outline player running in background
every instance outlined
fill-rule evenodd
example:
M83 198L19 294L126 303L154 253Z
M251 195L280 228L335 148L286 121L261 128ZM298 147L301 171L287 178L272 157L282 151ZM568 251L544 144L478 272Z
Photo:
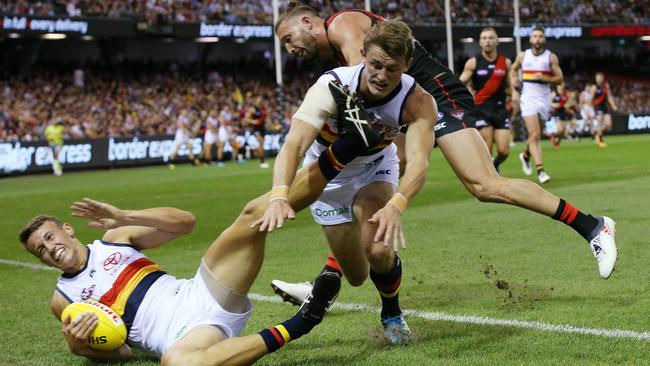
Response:
M532 175L530 161L531 155L536 162L535 166L539 182L543 184L550 181L551 177L545 172L542 159L542 150L540 141L542 132L542 123L548 120L551 107L551 101L550 97L551 91L550 84L557 85L563 82L563 75L559 63L557 55L545 48L546 39L543 28L538 27L533 29L529 40L531 47L518 55L512 67L511 77L515 86L523 84L520 99L518 93L513 94L515 99L519 99L522 114L528 133L528 145L526 150L519 156L525 175ZM523 81L521 84L517 72L522 69Z
M215 109L211 109L205 121L205 129L203 149L202 155L206 163L212 164L212 146L215 145L217 146L217 160L220 162L218 150L219 150L218 144L219 130L219 121L217 112Z
M195 132L198 128L198 120L196 124L191 121L192 117L189 111L185 110L181 110L177 117L174 143L175 147L174 150L170 156L170 162L174 161L181 147L186 146L188 152L188 156L195 166L200 166L200 161L194 157L192 139L195 135ZM169 163L169 168L174 169L175 167L173 163Z
M581 117L583 122L582 127L582 131L579 132L594 135L595 130L593 125L595 117L595 112L592 103L592 99L590 89L590 85L586 84L583 91L581 91L579 96L580 112Z
M268 112L267 108L263 101L263 97L259 96L255 98L254 102L250 104L243 118L243 126L252 133L253 133L258 143L256 154L260 160L260 168L269 168L269 164L265 160L264 142L266 133L265 125Z
M62 165L59 159L59 155L64 143L64 138L65 128L59 120L55 120L47 126L44 132L46 138L50 147L52 155L52 166L54 175L61 176L63 172L62 169Z
M590 94L593 107L595 111L595 116L598 123L595 133L595 143L600 147L607 147L607 143L603 142L603 136L606 130L610 129L612 125L612 120L609 107L611 107L614 112L618 109L610 92L609 84L605 79L603 72L597 72L595 75L595 84L590 87Z
M556 86L551 93L551 101L552 105L551 118L554 123L554 131L550 135L551 142L554 148L559 148L562 139L568 137L570 129L575 128L571 124L571 120L574 120L574 113L573 108L575 104L575 97L569 92L564 83L563 83Z
M598 264L601 278L608 278L612 272L617 258L613 235L614 223L610 218L593 216L583 213L569 203L527 180L501 177L496 173L483 140L473 126L474 103L471 94L458 78L437 60L418 42L414 40L415 47L411 66L407 73L415 78L416 82L436 99L440 117L435 127L437 145L458 177L467 189L481 201L512 204L547 216L571 226L587 241ZM349 9L338 12L324 19L313 8L292 0L275 26L276 34L288 52L296 57L307 58L335 56L344 65L358 64L362 59L363 40L367 32L376 24L385 20L378 15L358 9ZM292 283L274 280L273 285L276 292L292 303L301 303L311 287L308 283ZM404 136L400 134L395 139L401 164L405 163L402 144ZM330 253L323 270L327 270L331 263L336 263L334 255ZM601 242L608 243L605 250Z
M476 106L476 126L488 147L491 154L494 141L496 144L497 155L492 159L495 169L499 172L499 165L507 159L510 146L510 121L506 107L506 97L512 94L512 85L509 78L509 70L511 66L511 61L503 55L497 52L498 42L498 36L495 29L491 27L485 27L480 34L479 43L482 53L469 59L465 64L464 69L460 76L460 80L466 84L473 93Z

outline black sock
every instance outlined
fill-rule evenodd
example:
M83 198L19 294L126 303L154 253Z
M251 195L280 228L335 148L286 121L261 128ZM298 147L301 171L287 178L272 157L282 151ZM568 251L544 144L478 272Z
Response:
M358 142L356 138L350 135L341 135L339 138L324 151L323 151L319 157L319 163L320 169L323 174L328 180L332 180L346 165L366 150L365 146Z
M555 214L551 217L556 220L561 221L574 229L584 238L588 241L591 241L598 233L597 228L601 225L601 220L591 215L585 214L580 211L572 205L561 198L560 202Z
M379 274L371 269L370 272L370 277L378 291L380 295L382 303L381 317L382 319L399 315L402 313L399 304L399 291L401 283L402 271L401 259L396 255L393 266L388 272Z
M275 326L263 330L258 333L263 339L267 347L269 353L273 352L283 346L290 341L297 339L311 331L319 322L303 318L299 312L291 318Z
M530 158L531 155L529 150L529 146L527 145L526 149L523 153L523 157L526 162L529 162Z
M493 160L493 163L496 169L498 170L499 165L507 159L508 155L504 155L498 154L497 155Z
M539 163L537 164L536 165L536 170L538 175L542 172L544 171L543 164Z

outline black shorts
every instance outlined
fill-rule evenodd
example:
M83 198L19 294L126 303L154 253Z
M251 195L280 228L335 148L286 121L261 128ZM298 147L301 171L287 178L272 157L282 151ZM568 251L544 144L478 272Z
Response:
M264 125L253 125L249 128L251 132L251 133L255 135L256 136L260 136L264 137L266 134L266 130Z
M476 106L476 120L475 125L477 129L493 126L494 129L510 129L510 121L508 112L506 111L505 104L500 106L495 103L487 102Z
M596 115L600 115L609 114L610 113L608 104L606 103L602 103L602 104L594 106L594 110L596 114Z
M466 87L459 78L437 60L416 41L411 68L407 71L423 89L433 96L436 102L438 110L438 120L435 126L436 138L462 129L475 127L475 109L473 97Z

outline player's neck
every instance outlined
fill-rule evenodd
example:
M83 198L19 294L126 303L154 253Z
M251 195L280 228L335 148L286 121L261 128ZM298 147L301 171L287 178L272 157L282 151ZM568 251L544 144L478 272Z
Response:
M324 24L324 19L320 18L314 19L314 26L316 27L315 34L316 44L319 56L331 56L334 52L330 43Z
M544 47L534 48L536 47L531 47L531 50L534 56L538 56L542 54L545 50L545 48Z
M482 51L482 56L487 60L491 62L492 62L497 58L498 54L496 50L496 49L493 50L488 52L484 51Z

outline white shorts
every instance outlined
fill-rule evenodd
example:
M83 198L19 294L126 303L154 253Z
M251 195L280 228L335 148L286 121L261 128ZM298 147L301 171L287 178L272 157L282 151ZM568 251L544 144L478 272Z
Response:
M549 97L540 96L538 97L526 97L522 95L520 105L521 113L522 117L525 117L535 115L540 115L540 121L545 121L549 119L549 115L551 108L551 102Z
M249 299L247 311L241 314L225 311L210 293L201 274L198 271L193 279L178 279L170 275L163 275L148 290L137 312L128 336L129 343L134 344L156 355L160 358L168 348L194 328L201 325L210 325L217 326L227 338L238 336L245 326L252 312L252 304Z
M179 129L177 129L175 135L174 142L175 146L180 146L178 145L186 144L190 142L190 137L183 130Z
M218 137L217 133L210 131L212 130L206 129L204 137L204 144L211 145L216 143L217 141L217 137Z
M545 130L550 134L557 134L558 132L558 126L559 120L558 120L554 117L549 120L545 122Z
M353 221L352 206L357 193L364 187L373 182L387 182L397 186L399 182L399 160L397 156L397 147L392 144L381 151L373 155L357 157L344 168L334 179L329 182L317 200L310 207L313 218L319 225L335 225ZM304 166L318 159L320 153L327 148L321 144L315 141L307 152L303 165Z
M583 106L581 109L581 115L583 119L592 119L595 117L595 113L592 105L584 105Z
M228 128L224 126L220 126L218 132L218 138L220 142L225 142L229 140L230 138L230 133Z

